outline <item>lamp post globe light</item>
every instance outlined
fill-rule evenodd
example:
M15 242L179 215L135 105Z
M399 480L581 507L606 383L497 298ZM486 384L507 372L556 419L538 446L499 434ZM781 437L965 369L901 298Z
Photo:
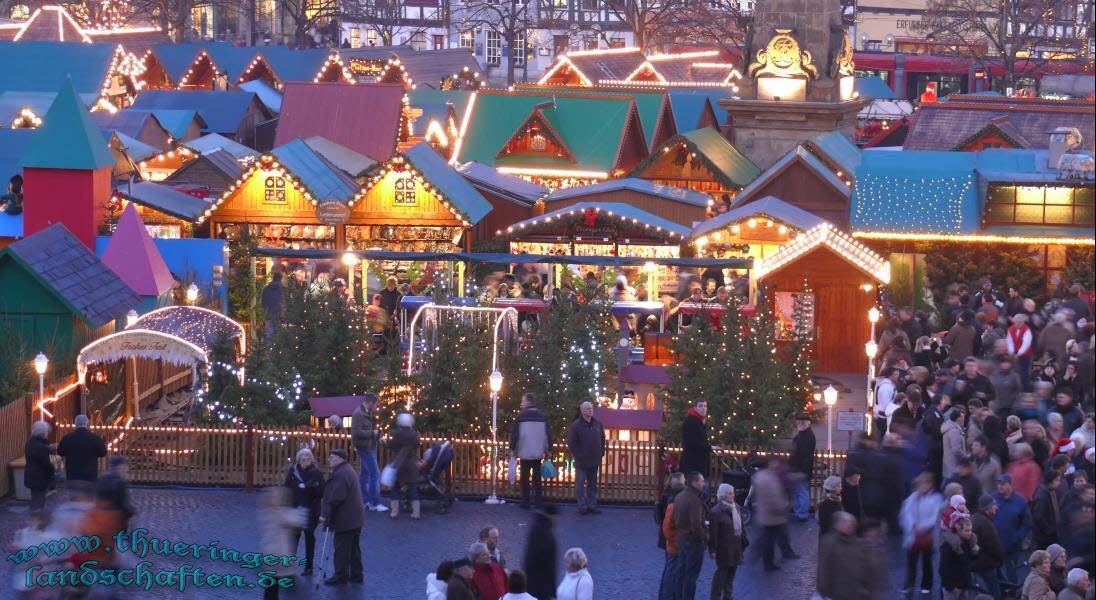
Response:
M48 359L44 353L39 352L35 357L33 361L35 370L39 378L39 392L38 403L40 410L44 410L43 399L44 401L44 376L48 367ZM41 417L44 413L40 413Z
M503 382L503 375L497 370L493 370L489 377L489 388L491 392L492 408L492 421L491 432L492 436L491 469L491 494L485 501L486 504L502 504L506 501L497 497L497 471L498 467L497 428L497 416L498 394L501 389Z
M187 304L193 304L197 301L199 293L199 289L195 283L191 283L186 290L186 300Z
M832 440L833 420L832 415L834 406L837 400L838 392L832 385L828 385L826 389L822 393L824 401L827 407L827 421L828 425L827 436L827 450L828 454L832 455Z
M136 323L139 318L138 313L134 309L130 309L126 315L126 328L132 327Z

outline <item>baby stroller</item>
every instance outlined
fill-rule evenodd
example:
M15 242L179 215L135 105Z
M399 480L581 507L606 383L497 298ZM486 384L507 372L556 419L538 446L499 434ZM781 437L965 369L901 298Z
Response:
M418 482L420 495L424 499L437 499L437 513L446 514L456 500L453 495L449 468L455 456L451 441L447 440L433 446L425 452L420 470L420 478Z

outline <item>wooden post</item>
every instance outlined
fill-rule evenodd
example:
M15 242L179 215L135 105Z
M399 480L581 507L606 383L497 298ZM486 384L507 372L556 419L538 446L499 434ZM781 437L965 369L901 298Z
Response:
M255 458L254 435L252 425L247 425L245 433L245 454L244 458L245 464L245 491L251 492L254 484L255 468Z

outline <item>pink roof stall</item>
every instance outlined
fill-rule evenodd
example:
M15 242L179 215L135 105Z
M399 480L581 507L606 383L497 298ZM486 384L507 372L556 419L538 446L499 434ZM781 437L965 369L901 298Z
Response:
M175 284L175 280L148 233L133 204L128 204L102 256L102 261L140 296L159 296L171 290Z

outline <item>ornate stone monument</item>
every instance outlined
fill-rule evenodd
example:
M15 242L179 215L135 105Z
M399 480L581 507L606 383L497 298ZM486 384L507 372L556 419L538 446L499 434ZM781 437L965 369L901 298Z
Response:
M730 111L734 145L761 168L766 168L802 141L821 133L838 130L851 138L858 113L868 101L856 96L854 85L853 49L842 21L840 0L763 0L755 8L753 28L746 41L743 57L745 78L740 82L738 97L720 100L720 105Z

